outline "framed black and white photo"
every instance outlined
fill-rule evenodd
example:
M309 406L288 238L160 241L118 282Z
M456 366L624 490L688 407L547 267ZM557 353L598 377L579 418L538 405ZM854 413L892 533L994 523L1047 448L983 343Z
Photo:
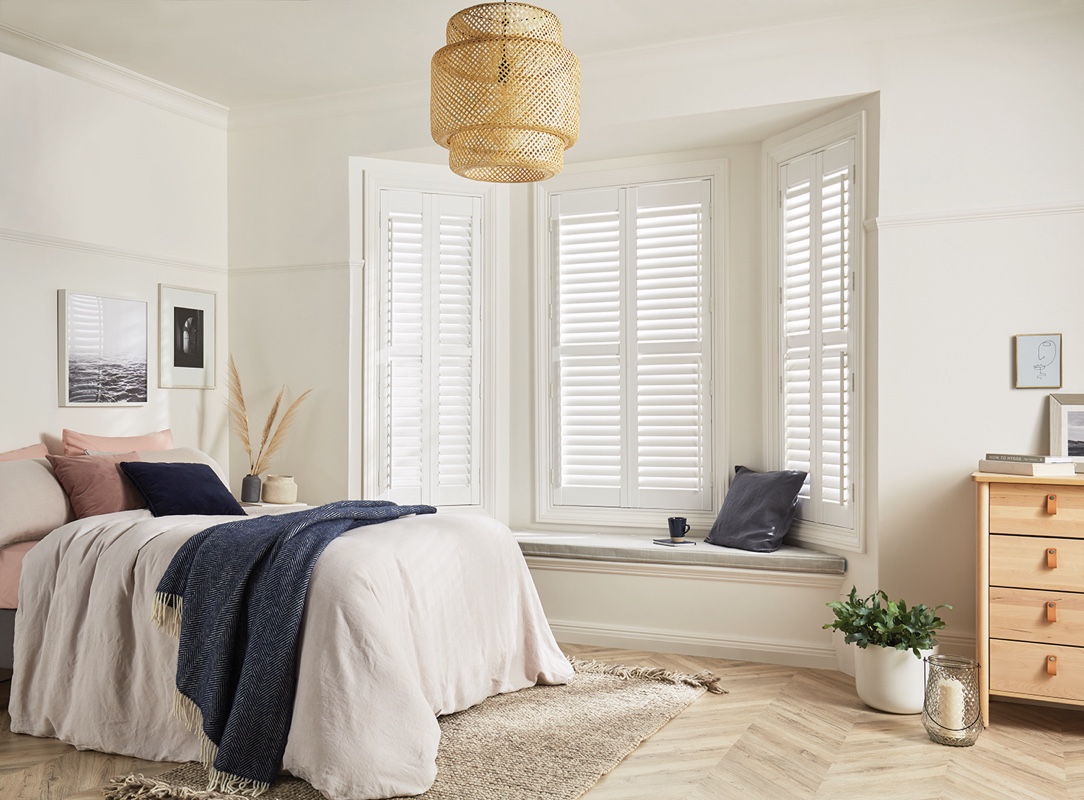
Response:
M1084 394L1050 394L1049 401L1050 454L1084 459Z
M61 406L110 406L146 404L148 397L148 326L147 303L143 301L63 290L58 290L58 322L59 402Z
M164 388L188 388L211 389L215 387L215 344L216 294L212 292L159 284L160 363L159 368L159 385Z
M1015 388L1060 388L1062 384L1062 334L1026 334L1015 336Z

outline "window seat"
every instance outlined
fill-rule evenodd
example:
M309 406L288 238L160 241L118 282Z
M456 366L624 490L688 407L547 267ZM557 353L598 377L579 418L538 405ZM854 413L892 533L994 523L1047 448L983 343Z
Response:
M654 544L650 536L638 535L593 533L513 532L524 556L589 560L596 561L686 565L840 575L846 572L846 559L842 556L797 546L785 545L773 553L760 553L711 545L699 540L692 546L668 547Z

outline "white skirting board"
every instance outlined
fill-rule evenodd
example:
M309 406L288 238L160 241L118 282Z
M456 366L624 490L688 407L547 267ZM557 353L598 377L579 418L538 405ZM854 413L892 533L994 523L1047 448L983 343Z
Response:
M672 564L612 562L530 556L526 558L551 626L559 641L837 670L837 653L830 633L821 627L833 618L825 603L838 600L844 575Z

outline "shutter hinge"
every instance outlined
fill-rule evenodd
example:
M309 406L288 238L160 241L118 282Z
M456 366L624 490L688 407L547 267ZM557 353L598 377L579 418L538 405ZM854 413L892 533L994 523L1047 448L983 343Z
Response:
M784 393L784 380L782 376L779 376L779 393L782 394Z
M781 189L777 193L777 207L781 209L783 206L783 193Z
M856 290L856 272L852 271L850 274L850 291L853 292Z
M851 393L854 393L855 389L856 372L851 370L850 377L850 384L848 388Z
M778 302L781 306L784 301L784 291L782 285L778 289Z

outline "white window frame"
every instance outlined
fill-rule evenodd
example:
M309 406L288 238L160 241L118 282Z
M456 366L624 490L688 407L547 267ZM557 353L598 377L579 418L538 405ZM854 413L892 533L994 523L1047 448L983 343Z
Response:
M352 243L361 242L361 267L360 340L353 334L352 341L361 351L350 359L352 364L360 363L360 445L357 450L361 465L360 496L377 500L386 493L381 478L386 456L378 443L386 441L381 401L378 394L384 365L380 350L383 335L381 310L385 281L380 269L381 262L380 193L385 190L473 196L481 199L481 252L474 291L481 293L479 318L475 335L481 337L481 423L474 451L480 460L480 495L478 504L447 506L457 511L482 512L502 519L507 515L506 503L501 500L501 472L496 445L503 412L500 403L505 393L499 386L497 366L506 355L498 331L500 324L495 301L502 288L498 277L506 246L498 232L503 224L507 228L507 188L471 181L450 173L444 166L361 158L350 159L352 208L361 207L360 230L356 229L358 214L352 221Z
M586 171L567 170L561 175L534 187L533 249L536 267L535 303L536 335L535 366L535 421L536 463L535 522L569 527L664 529L667 515L682 514L694 528L708 528L714 520L727 482L719 475L719 465L728 463L725 387L726 344L723 303L726 293L726 240L728 160L716 160ZM554 331L550 322L554 283L553 242L549 224L550 196L555 193L704 178L711 179L711 263L705 304L711 351L708 381L710 441L707 450L710 509L692 510L558 505L551 476L555 475L557 445L550 390Z
M804 520L800 511L788 537L796 542L860 553L865 552L865 446L864 425L866 397L865 262L866 114L861 112L828 124L781 134L764 142L765 196L765 245L767 284L767 351L769 358L765 396L770 399L766 443L770 466L777 469L783 467L784 432L783 391L784 377L784 346L782 334L782 253L780 234L783 217L780 172L783 165L805 155L823 150L848 139L854 140L854 161L852 178L849 258L850 284L850 323L855 351L849 355L850 373L850 456L852 524L844 526Z

